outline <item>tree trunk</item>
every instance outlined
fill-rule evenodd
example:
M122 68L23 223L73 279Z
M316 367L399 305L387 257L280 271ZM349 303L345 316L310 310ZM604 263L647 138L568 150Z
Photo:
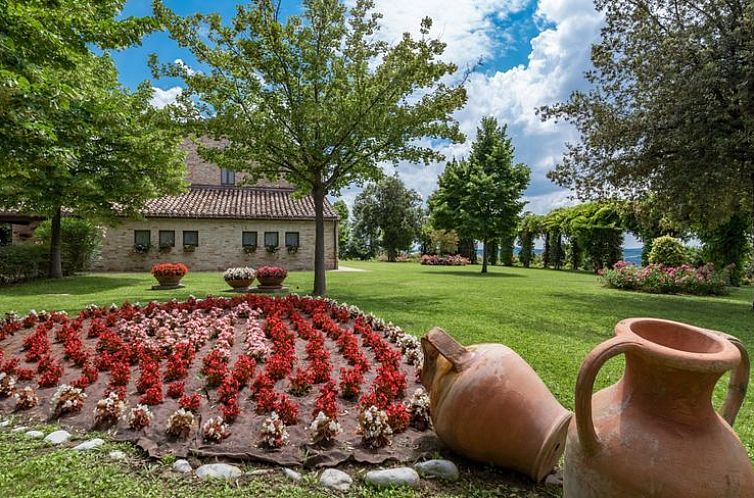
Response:
M313 196L315 211L315 235L314 282L313 295L318 296L324 296L326 293L326 268L325 255L324 210L325 192L323 187L313 189Z
M488 240L484 240L483 243L484 244L482 260L482 268L481 273L486 274L484 273L488 273L488 258L489 244Z
M397 251L394 249L388 248L387 250L388 262L395 262L397 257Z
M62 269L61 244L61 208L58 207L53 216L51 222L51 237L50 244L49 267L48 276L52 279L57 279L62 278L63 274Z

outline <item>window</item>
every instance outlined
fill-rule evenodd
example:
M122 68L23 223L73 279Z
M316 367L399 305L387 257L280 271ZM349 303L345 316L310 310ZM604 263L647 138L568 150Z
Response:
M168 247L175 247L175 231L159 230L159 245L161 248Z
M257 246L257 232L253 231L243 231L242 234L242 243L243 247Z
M151 230L134 230L134 245L136 246L149 247L151 244Z
M279 244L279 236L278 232L265 232L264 237L264 243L266 247L277 247Z
M298 247L299 245L299 232L286 232L285 235L285 241L286 247Z
M183 231L183 246L190 246L194 247L198 246L198 231Z
M221 185L235 185L235 171L223 168L221 170Z

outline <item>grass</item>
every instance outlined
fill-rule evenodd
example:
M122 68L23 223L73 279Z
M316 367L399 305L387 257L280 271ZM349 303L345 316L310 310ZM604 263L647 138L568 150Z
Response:
M754 352L754 316L751 311L752 289L735 289L726 297L667 296L640 294L601 288L595 275L535 269L493 267L488 275L479 274L479 267L426 267L409 263L346 262L347 266L359 268L365 272L334 272L328 274L329 295L394 322L417 336L438 325L466 344L482 342L501 342L512 348L531 364L562 404L572 410L575 379L582 359L596 345L611 336L615 323L624 318L639 316L667 318L727 332L740 338ZM173 478L162 477L141 459L138 471L97 461L98 474L91 474L90 463L80 464L59 452L49 453L37 443L18 443L0 439L0 493L7 495L49 496L42 488L25 494L26 487L19 484L57 467L92 484L100 477L118 480L132 493L147 496L232 494L239 488L244 495L317 496L317 486L293 486L274 479L257 488L253 480L233 489L188 485ZM22 314L32 308L63 309L73 313L90 303L104 304L188 296L224 295L225 286L219 273L190 273L184 280L186 288L175 291L151 291L152 278L144 274L93 274L51 282L36 282L0 289L0 312L15 310ZM356 496L495 496L503 493L500 482L511 482L506 476L468 470L466 481L446 488L429 487L416 492L376 492L359 486L352 494ZM750 455L754 457L754 406L747 398L735 426ZM597 380L596 390L615 382L622 373L623 361L619 358L608 361ZM504 494L514 496L536 496L554 492L550 489L505 484ZM292 272L287 283L292 290L304 293L311 288L312 274ZM61 485L71 495L86 494L71 479L64 479ZM718 407L724 398L727 379L722 379L716 391L715 402Z

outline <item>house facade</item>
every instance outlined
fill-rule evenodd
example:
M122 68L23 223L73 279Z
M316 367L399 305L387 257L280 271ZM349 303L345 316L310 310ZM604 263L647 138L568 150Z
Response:
M104 227L101 254L93 269L97 271L148 271L154 264L162 262L183 262L193 271L216 271L235 266L251 266L276 265L292 270L312 270L314 266L315 224L314 204L311 195L301 198L294 196L294 189L284 182L261 181L252 186L243 186L244 175L220 168L201 159L193 144L187 144L187 170L189 186L186 193L150 200L142 211L144 219L134 220L125 218L113 226ZM338 218L330 203L325 201L325 259L327 269L337 269Z

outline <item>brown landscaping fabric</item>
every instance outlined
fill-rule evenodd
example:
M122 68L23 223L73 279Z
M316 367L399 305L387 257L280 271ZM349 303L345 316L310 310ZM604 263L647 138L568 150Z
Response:
M313 447L306 429L313 419L311 412L321 384L315 385L310 393L302 397L290 397L299 404L299 423L288 427L289 443L279 451L259 447L259 430L266 415L256 415L254 402L249 399L250 391L246 387L239 395L241 414L231 426L231 436L220 443L206 443L202 440L200 428L203 422L220 414L216 390L207 391L200 373L203 357L211 350L214 340L209 340L197 353L186 380L186 393L200 392L203 396L196 429L188 440L176 440L167 436L165 429L168 417L179 408L178 400L165 397L164 403L150 408L154 415L151 426L143 431L133 432L123 420L108 431L115 439L134 443L155 459L169 453L179 457L195 456L216 457L223 459L256 461L287 466L301 466L326 467L348 462L376 464L388 461L409 462L439 451L441 444L432 430L421 432L411 428L404 432L393 436L391 445L374 451L363 446L358 431L358 403L339 398L339 420L343 430L331 447ZM93 429L94 409L98 400L103 398L109 378L109 372L100 372L97 382L85 389L88 396L81 413L62 417L58 422L64 428L82 433ZM19 381L16 387L20 389L28 385L35 389L40 399L40 405L30 411L15 413L19 423L49 422L52 409L49 402L57 388L38 389L36 378L32 381ZM23 358L22 345L23 339L34 330L25 329L0 342L6 360L13 355ZM53 342L52 351L64 367L61 383L70 384L81 375L81 370L63 358L63 345ZM339 353L333 341L328 338L326 342L330 352L333 365L332 378L337 381L341 367L347 367L347 362ZM138 366L132 366L128 389L128 409L138 404L139 395L136 391L135 383L139 376ZM231 357L231 366L242 351L245 320L241 319L236 326L236 335ZM415 367L404 363L401 368L408 376L409 386L406 392L407 398L420 386L415 379ZM376 375L375 358L370 350L364 350L372 365L364 380L363 389L367 388ZM0 400L0 413L4 418L13 412L15 401L12 397ZM306 366L304 350L306 342L297 337L298 366ZM80 333L87 349L94 351L97 339L85 339L88 319ZM276 383L276 392L286 392L288 380L284 379ZM37 364L22 361L19 367L36 369ZM160 371L164 374L165 364L163 360ZM259 364L254 375L264 366ZM54 341L54 331L48 335Z

